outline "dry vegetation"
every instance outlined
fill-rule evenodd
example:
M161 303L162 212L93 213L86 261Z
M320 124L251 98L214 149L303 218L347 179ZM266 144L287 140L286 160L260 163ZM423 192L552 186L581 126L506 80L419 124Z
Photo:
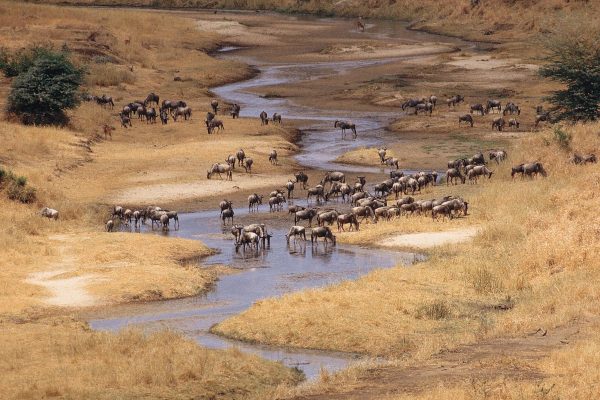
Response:
M564 16L574 12L582 12L588 15L597 15L599 4L595 2L576 0L524 0L520 1L508 0L481 0L479 6L471 7L469 0L426 0L418 2L407 0L371 0L367 1L359 0L309 0L305 1L287 0L163 0L67 0L72 4L117 5L156 7L249 9L277 10L283 12L300 12L320 15L352 17L361 16L365 17L408 20L413 22L414 28L486 41L503 41L527 38L533 34L545 33L559 22ZM65 0L51 0L63 3Z
M400 267L374 272L356 281L316 290L305 291L259 302L247 311L218 325L213 331L229 336L252 341L359 352L375 356L406 357L423 360L442 350L487 338L518 335L541 328L550 329L577 321L584 323L586 316L598 314L598 255L598 216L594 211L600 179L596 165L580 167L566 163L572 148L584 152L597 151L600 145L597 124L568 128L574 139L567 150L557 143L551 130L529 136L509 151L510 161L497 168L493 179L480 184L477 192L467 186L437 188L436 194L465 192L472 205L470 217L445 223L403 218L393 223L371 225L365 224L359 233L343 235L340 240L366 244L391 233L448 229L467 224L481 226L481 231L472 242L435 249L428 260L411 268ZM510 181L510 164L537 159L545 164L550 175L545 179Z
M198 258L211 252L198 241L153 236L105 233L103 227L117 194L135 187L168 182L187 183L203 179L207 161L198 162L199 154L210 160L216 148L223 153L235 150L242 143L252 150L256 144L238 140L249 129L241 122L228 126L227 135L208 137L198 126L209 103L207 86L248 76L249 70L242 65L216 60L205 53L218 45L219 36L197 31L193 19L150 13L72 9L0 1L0 41L12 51L36 43L69 48L75 61L88 66L87 92L112 95L117 105L114 111L100 109L95 103L84 104L72 112L71 125L65 128L29 127L0 120L1 158L2 167L24 177L36 191L37 201L29 206L8 199L3 192L0 197L0 218L5 221L0 231L3 244L0 257L1 371L3 378L0 388L3 398L34 398L51 397L74 398L215 398L238 398L282 382L295 383L300 377L279 365L235 352L208 351L172 332L162 332L147 336L136 331L113 334L91 332L83 323L67 318L71 307L100 305L108 303L176 298L201 293L217 280L218 271L196 267ZM133 129L113 131L113 140L105 140L100 131L104 123L114 124L119 105L143 97L152 90L165 97L191 99L196 118L192 122L172 124L163 130L135 120ZM285 151L294 149L289 141L282 138L283 129L269 128L260 132L268 143ZM61 213L58 222L42 218L38 212L43 205L55 208ZM3 77L0 81L0 104L2 108L11 82ZM171 207L176 199L158 197L162 206ZM211 147L198 143L199 132L203 141L211 140ZM174 75L186 78L186 82L174 82ZM257 160L257 172L261 172L263 163ZM187 198L207 195L202 191ZM122 203L137 203L135 198Z

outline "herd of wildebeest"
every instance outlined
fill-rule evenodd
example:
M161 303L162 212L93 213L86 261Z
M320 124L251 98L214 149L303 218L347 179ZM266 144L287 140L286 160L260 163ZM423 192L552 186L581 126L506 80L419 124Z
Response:
M338 171L327 171L314 187L309 185L309 176L303 171L297 172L293 178L266 196L253 193L248 198L248 212L258 212L264 201L269 207L269 212L281 212L288 202L288 214L293 216L293 224L286 235L287 243L298 238L306 241L306 229L310 228L310 238L313 245L321 237L325 244L337 242L330 226L337 225L338 232L348 229L358 231L360 224L366 220L371 223L406 216L429 215L433 220L450 219L467 214L469 202L460 197L446 196L439 199L415 200L413 196L429 186L439 185L442 175L435 171L409 174L400 170L398 157L387 157L387 148L376 149L382 168L390 167L389 178L368 186L364 176L359 176L354 184L347 182L345 173ZM159 105L159 96L151 92L145 100L132 102L124 106L118 115L124 129L131 125L131 119L134 114L148 123L155 123L158 115L163 124L167 124L170 116L176 123L181 118L188 120L192 114L191 109L184 100L163 100L158 111L151 104ZM449 161L444 175L447 186L468 183L477 184L480 177L492 178L491 163L499 164L508 158L506 150L489 150L488 159L480 152L471 157ZM179 228L178 213L153 206L135 210L114 206L110 219L106 223L106 230L112 232L121 226L139 228L149 220L153 231L157 227L165 231L169 231L172 220L175 230ZM225 199L218 204L223 225L231 224L236 249L258 248L270 242L270 236L264 223L245 226L234 224L234 210L232 201ZM252 172L253 161L242 148L224 158L225 162L214 163L207 172L207 180L215 175L232 181L235 167L243 167L246 173ZM522 110L512 101L503 106L499 100L488 100L486 104L472 104L469 113L459 117L459 125L464 122L474 126L473 114L485 115L496 111L504 115L519 116ZM520 174L522 179L548 175L541 162L535 161L512 166L511 177ZM415 114L432 113L437 104L437 96L427 98L409 99L401 105L402 110L413 109ZM220 108L217 100L212 100L204 122L209 133L224 130L223 122L216 118ZM515 117L507 121L500 115L492 120L492 128L501 131L506 125L519 129L520 123ZM351 122L336 120L333 127L341 129L343 139L347 130L352 131L353 139L357 136L356 126ZM569 161L574 164L597 163L595 154L580 155L576 152ZM115 107L111 97L103 96L86 96L85 100L94 101L103 106ZM259 116L262 126L272 122L281 123L283 117L275 112L270 120L264 110ZM539 105L536 109L535 127L541 122L549 120L549 115ZM305 190L306 207L294 203L295 190ZM454 107L464 101L464 96L456 95L446 100L447 107ZM40 212L45 217L58 219L58 211L47 207ZM273 148L267 158L272 165L278 165L278 152ZM239 117L240 106L234 103L230 108L230 116L235 119ZM342 202L343 206L336 208L327 206L331 201ZM300 225L304 220L309 227ZM313 219L317 225L313 228ZM394 200L388 199L393 194Z

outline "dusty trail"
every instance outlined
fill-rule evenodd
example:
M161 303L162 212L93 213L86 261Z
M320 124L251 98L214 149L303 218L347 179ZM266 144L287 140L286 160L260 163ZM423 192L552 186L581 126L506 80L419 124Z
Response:
M548 356L551 351L569 344L571 340L581 339L580 325L572 325L547 331L543 329L524 337L509 339L496 339L460 347L453 351L444 352L422 364L415 363L407 366L378 367L366 370L349 390L336 393L322 393L295 397L299 400L335 399L339 400L354 399L380 399L397 394L414 394L443 385L449 386L471 380L494 380L502 377L514 380L540 381L547 376L527 364Z

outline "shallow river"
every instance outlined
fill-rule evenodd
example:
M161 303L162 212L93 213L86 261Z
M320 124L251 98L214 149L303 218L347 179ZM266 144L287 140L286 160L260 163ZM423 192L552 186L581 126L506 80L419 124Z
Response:
M360 357L355 355L323 351L301 350L249 344L225 339L209 333L211 326L246 309L260 299L277 296L307 288L320 287L359 277L376 268L387 268L400 264L409 265L423 257L410 253L366 249L355 246L293 243L287 246L283 227L270 227L269 231L273 236L270 248L254 253L236 253L230 233L223 226L216 211L184 214L180 218L181 230L171 230L168 235L200 240L219 252L215 255L202 260L202 265L223 264L238 269L238 273L221 277L213 289L205 295L185 299L116 306L89 317L91 328L101 330L118 330L128 326L137 326L149 330L167 327L180 331L207 347L222 349L232 346L301 369L309 379L317 376L322 368L332 372L345 367ZM348 70L387 62L391 60L378 60L323 63L275 65L260 64L259 60L249 60L262 71L253 79L212 89L214 93L226 101L236 102L242 106L241 116L256 117L263 110L280 112L285 119L297 119L306 121L301 142L302 150L297 157L298 162L312 168L346 170L357 172L382 172L377 168L343 166L332 162L339 155L355 147L381 145L388 138L384 127L399 114L387 112L365 114L353 112L352 117L359 133L358 139L340 141L340 131L333 128L334 120L348 118L343 112L325 111L296 105L285 99L266 99L247 91L248 89L335 74L341 74ZM370 35L399 36L418 39L428 35L407 31L398 24L383 24ZM241 58L235 48L226 48L222 56ZM236 209L236 218L248 212L243 209ZM434 36L428 40L441 40Z

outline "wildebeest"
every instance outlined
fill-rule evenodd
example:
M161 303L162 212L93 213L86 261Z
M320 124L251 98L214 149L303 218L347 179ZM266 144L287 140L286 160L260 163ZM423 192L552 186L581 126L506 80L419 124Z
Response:
M283 206L282 205L287 202L286 201L285 197L281 194L276 195L278 196L274 196L270 197L268 202L269 206L270 212L279 211L281 211Z
M45 207L40 212L41 215L50 219L52 219L57 220L59 216L59 212L56 210L51 208Z
M478 112L482 115L486 114L485 113L484 107L482 104L478 103L470 106L470 113L472 114L477 111Z
M523 172L522 176L525 175L530 177L531 178L540 174L544 177L548 176L543 166L540 162L535 162L533 163L528 163L523 165Z
M238 104L234 103L231 108L231 109L230 113L233 119L239 118L240 108L240 107Z
M461 173L459 169L455 168L451 168L446 171L446 180L447 186L451 183L455 185L457 184L455 180L460 179L463 184L464 184L466 180L465 176Z
M325 175L322 182L324 184L328 182L335 182L333 181L340 182L345 182L345 174L341 172L337 171L328 171Z
M266 112L264 111L262 111L259 116L261 120L261 125L268 125L268 116Z
M493 120L492 123L491 128L492 126L492 131L495 127L498 131L502 131L505 125L506 125L506 121L502 117L498 117Z
M242 232L239 236L235 245L236 251L238 251L239 247L243 247L243 251L246 251L246 246L250 246L250 250L254 246L257 251L259 246L259 237L256 233L252 232Z
M570 159L569 161L574 164L578 165L579 164L596 163L597 161L596 155L592 153L592 154L583 155L583 156L577 153L575 153Z
M504 161L507 157L507 152L504 150L491 150L489 153L489 157L490 161L495 160L499 165L499 162Z
M243 162L244 159L246 158L245 153L243 149L239 149L236 153L236 157L238 161L238 166L241 166Z
M384 160L384 164L391 167L396 167L396 169L399 169L399 159L394 157L389 157Z
M362 217L361 221L362 221L366 218L370 217L373 223L377 222L376 221L376 220L373 208L369 206L357 206L352 208L352 212L358 219L358 217Z
M233 208L233 204L231 201L227 200L224 200L219 203L220 211L221 216L222 215L223 211L230 208Z
M156 123L157 115L156 109L152 107L146 111L146 119L147 123L152 123L152 124Z
M224 125L222 121L217 119L213 119L207 123L207 130L209 134L212 134L215 129L217 129L217 132L224 130Z
M248 208L250 213L253 210L258 211L258 208L262 203L263 196L255 193L252 194L248 196Z
M549 114L547 113L542 113L544 114L540 114L536 115L535 120L535 127L538 127L539 123L549 121Z
M159 101L159 96L152 92L153 93L148 94L148 95L144 101L144 105L146 106L152 103L155 103L158 107Z
M120 119L121 123L121 126L125 128L130 127L132 126L131 119L130 117L124 114L119 114Z
M425 98L421 98L423 99L409 99L402 104L401 107L403 111L408 108L416 107L418 104L422 104L425 103Z
M502 106L500 101L499 100L489 99L486 104L486 106L485 110L486 114L495 109L499 111L498 112L499 114L502 110Z
M460 95L456 95L446 100L448 107L453 107L460 103L464 101L464 96Z
M326 222L330 225L331 225L336 221L339 214L336 210L329 210L331 211L326 211L318 213L317 216L317 225L320 226L324 226Z
M166 109L161 108L160 111L160 117L162 125L166 125L168 122L168 114L166 110Z
M114 222L112 219L107 221L105 227L107 232L112 232L114 229Z
M228 164L216 163L212 165L212 167L208 170L207 171L207 179L210 179L213 174L217 173L222 180L222 178L221 173L226 173L226 176L228 180L232 180L232 167Z
M280 114L278 113L274 113L272 119L273 123L277 122L277 123L281 124L282 120L282 118Z
M302 183L303 187L305 190L308 182L308 176L302 171L300 171L295 174L296 183Z
M314 196L315 197L317 202L319 202L325 200L325 196L324 189L323 185L318 185L313 188L308 188L307 193L307 201L310 201L310 198Z
M215 119L215 114L209 111L206 115L205 122L206 126L208 127L210 122Z
M451 219L452 219L452 211L448 205L439 205L432 208L432 219L435 220L441 215L444 219L447 217Z
M421 103L417 104L414 108L414 114L417 115L419 111L420 112L428 113L431 117L433 109L433 104L429 102L425 102L427 103Z
M219 105L218 101L213 99L210 104L212 109L215 115L216 114L217 114L219 109Z
M469 124L472 128L474 125L474 121L472 116L470 115L472 114L464 114L466 115L459 116L458 119L459 127L461 123L461 122L465 122Z
M295 188L294 181L290 180L286 183L285 187L287 190L288 199L294 198L293 197L294 186Z
M334 123L334 127L338 127L341 129L342 133L342 138L346 137L345 136L345 132L347 129L351 130L353 134L353 138L357 137L356 127L354 123L343 121L336 120Z
M245 158L243 162L243 166L246 172L251 172L252 167L253 163L253 159L248 157L246 158Z
M384 148L377 149L378 154L380 158L381 164L384 164L386 159L386 156L387 148L384 147Z
M483 165L479 165L474 167L467 172L467 176L472 183L477 183L479 175L480 176L488 176L488 179L490 179L493 173L493 172Z
M274 165L278 165L277 152L274 148L269 154L269 162Z
M184 107L178 107L173 113L173 120L176 122L179 117L183 116L185 121L191 118L192 113L192 109L188 106Z
M305 227L301 226L292 226L288 232L285 236L288 244L289 244L290 240L290 237L294 236L294 242L297 236L301 237L306 242L306 238Z
M300 210L294 213L294 222L295 226L300 220L308 220L309 222L309 226L312 226L312 221L315 216L316 216L317 212L317 210L313 208L310 209Z
M127 106L124 106L122 109L121 114L128 115L126 116L131 117L131 113L132 113L131 107Z
M187 107L187 103L185 101L181 100L163 100L161 104L161 108L169 110L171 113L180 107Z
M224 226L225 225L228 218L233 225L234 214L235 214L233 209L231 208L229 208L224 210L223 211L221 214L221 218L223 222Z
M509 129L511 127L515 129L517 129L521 126L520 125L519 121L513 118L511 118L508 122Z
M110 96L106 96L104 93L101 97L97 97L95 98L97 103L103 107L107 105L109 105L111 109L114 107L114 103L112 97Z
M235 170L236 161L236 157L234 155L230 154L225 160L227 164L231 165L234 170Z
M324 238L324 242L326 245L328 240L332 242L335 246L336 240L336 238L329 227L318 227L311 230L311 243L313 243L317 242L318 244L318 238Z
M523 164L520 164L511 168L511 176L514 180L514 176L519 173L521 174L521 178L523 178L524 169L524 165L526 164L521 163Z
M434 107L436 106L438 98L436 97L438 96L432 95L429 97L429 101L433 106Z
M104 137L106 140L109 136L110 137L112 141L112 131L116 129L116 128L110 125L104 123L103 128Z
M338 215L337 220L338 231L345 231L344 229L344 225L346 224L350 224L350 230L352 230L353 226L357 232L359 229L359 223L357 218L355 214L351 213L346 213L348 214L344 214Z
M512 102L510 102L506 104L504 108L503 115L514 114L520 115L521 111L519 107L514 103Z

